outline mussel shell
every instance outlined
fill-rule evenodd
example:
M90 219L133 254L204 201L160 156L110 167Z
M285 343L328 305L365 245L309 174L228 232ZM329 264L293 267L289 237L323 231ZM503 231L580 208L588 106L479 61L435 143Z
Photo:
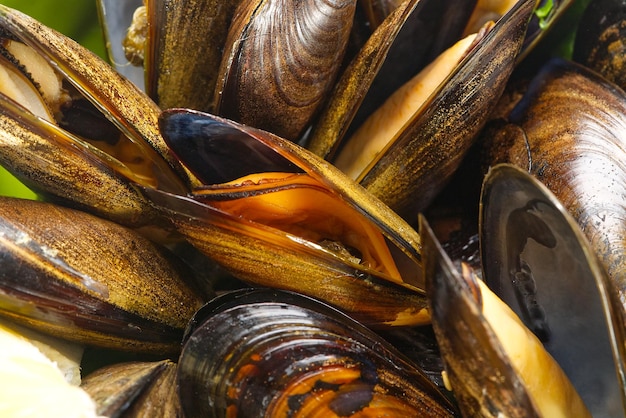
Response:
M625 330L620 316L621 305L611 287L608 277L576 223L552 193L532 176L515 166L498 165L491 170L485 180L481 202L481 246L485 280L491 289L506 302L542 341L546 349L562 367L594 416L615 416L623 407L626 396L624 377L626 346L624 342Z
M292 293L268 290L241 290L215 299L200 310L189 327L185 344L179 360L178 381L182 409L187 416L228 416L243 413L255 416L290 416L302 413L347 416L371 413L375 415L385 413L407 416L451 416L455 411L448 401L424 375L379 337L341 313L315 300Z
M158 130L158 116L161 110L132 83L116 72L113 68L91 52L74 41L47 27L26 15L2 5L0 9L0 27L22 41L40 54L98 109L125 135L141 149L145 158L149 159L153 165L154 174L159 180L160 187L166 190L184 193L187 188L186 183L189 179L179 163L171 156Z
M320 183L320 187L341 205L355 211L355 216L362 216L387 239L390 250L401 272L402 280L391 280L387 274L338 256L318 244L279 229L221 211L211 205L211 198L195 193L191 199L146 189L146 194L193 245L223 266L238 278L255 285L275 287L301 292L339 307L369 325L422 324L426 322L421 274L418 234L396 214L328 163L293 143L269 133L204 113L187 110L170 110L163 113L161 120L162 130L173 150L198 177L208 182L214 179L219 183L252 173L272 171L305 172ZM246 197L234 187L223 186L222 193L214 199L240 199L245 204ZM234 162L242 150L246 156L246 162ZM272 193L271 188L262 193Z
M346 51L353 22L356 4L356 0L338 0L331 2L308 0L296 2L281 0L258 0L241 3L236 11L227 38L218 82L215 93L215 112L220 115L258 128L268 130L288 139L297 140L304 130L332 87Z
M125 169L117 170L117 163L102 152L63 130L38 118L0 93L0 163L17 178L44 199L81 209L129 226L140 226L154 222L156 214L148 202L130 183L128 177L124 175Z
M153 1L146 1L149 25L148 42L146 49L146 60L144 64L146 75L146 92L162 108L183 107L206 111L213 111L213 100L212 93L218 80L218 71L227 34L235 9L241 1L235 0L215 0Z
M581 18L576 35L573 54L573 59L591 69L595 70L608 80L618 84L623 90L626 86L626 73L623 69L626 62L626 3L622 0L595 0L589 2Z
M500 140L510 144L506 158L501 162L511 162L527 169L551 190L568 211L576 220L606 269L623 302L626 291L626 198L626 188L624 162L626 155L626 93L594 72L578 64L560 59L554 59L545 64L541 72L536 75L523 98L510 114L509 119L511 123L503 127Z
M381 152L381 157L370 166L358 181L369 191L403 216L414 216L415 211L426 207L447 182L458 167L480 130L486 122L490 111L496 104L503 91L514 66L522 45L535 2L523 0L518 2L489 32L460 63L457 68L404 127L391 144Z
M21 323L51 334L82 343L124 350L170 353L178 350L182 331L190 318L202 302L187 282L186 271L161 249L135 232L88 214L46 203L8 198L1 198L0 203L1 230L0 235L0 313Z
M103 416L114 418L119 417L174 417L181 416L180 406L175 385L176 371L176 364L168 360L149 362L125 362L103 367L92 372L82 381L81 386L95 401L97 413Z
M185 109L171 109L162 113L160 120L160 126L164 137L175 155L208 186L228 181L250 174L272 171L281 171L294 173L303 171L323 184L345 204L351 206L366 217L379 228L385 237L392 242L415 263L419 264L420 256L419 235L401 218L380 201L357 185L332 165L303 148L276 135L209 114ZM241 159L241 154L245 154L245 159Z
M299 237L253 222L227 214L195 200L148 189L146 193L192 245L238 278L252 285L297 291L323 300L341 309L367 325L378 327L424 324L429 323L429 316L425 309L427 302L422 291L416 288L395 283L378 273L361 265L344 260L318 246Z
M326 159L331 158L344 137L354 130L354 125L359 125L394 91L416 74L433 58L454 42L462 30L462 24L455 24L454 20L464 20L471 11L471 2L463 2L463 7L452 6L447 2L431 0L411 0L402 3L390 14L372 34L348 67L344 70L333 91L328 102L318 118L308 139L307 149ZM446 20L453 20L444 25L437 25Z
M492 330L480 319L480 309L476 301L474 292L463 279L437 240L424 217L420 215L420 231L424 238L424 250L425 272L427 279L427 289L433 317L433 326L446 367L447 378L452 387L462 413L466 416L494 416L529 417L539 416L522 382L510 363Z

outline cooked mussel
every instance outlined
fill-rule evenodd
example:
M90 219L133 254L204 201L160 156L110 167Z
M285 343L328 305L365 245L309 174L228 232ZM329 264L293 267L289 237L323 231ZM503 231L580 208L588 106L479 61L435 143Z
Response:
M131 230L82 212L41 202L8 198L1 198L0 203L0 314L23 324L72 341L124 350L148 351L158 353L172 353L178 350L183 331L189 319L202 302L193 289L185 269L163 250Z
M459 164L486 120L488 114L499 98L513 69L524 39L528 23L535 5L535 1L520 1L503 17L488 32L468 53L418 110L410 114L407 120L398 124L401 130L387 134L389 142L381 147L375 157L356 178L365 188L403 216L414 216L416 210L425 208L446 183ZM327 135L333 139L335 133L323 132L320 137ZM344 73L343 77L350 77Z
M428 292L432 311L433 325L446 367L446 377L465 416L592 416L613 416L620 411L624 387L617 375L623 373L623 344L615 339L616 324L611 300L606 288L607 280L598 262L585 246L585 241L575 224L549 192L529 175L513 167L502 166L493 168L485 182L484 205L488 205L483 214L483 236L485 275L504 264L509 253L524 258L520 246L525 240L503 231L510 229L535 236L553 233L560 247L567 246L559 265L563 271L535 269L535 265L555 261L541 249L534 260L528 260L536 274L537 287L528 284L522 289L521 279L498 276L489 280L518 284L528 306L539 311L539 304L550 304L557 295L563 295L564 304L558 304L540 319L535 315L533 325L541 321L550 323L554 338L562 339L559 343L570 351L582 346L578 354L560 353L559 364L546 350L539 339L517 315L476 276L466 264L455 265L443 250L424 218L420 218L420 231L424 240L424 258ZM534 213L541 217L543 211L551 211L550 226L538 226ZM498 214L498 208L509 207L508 215L523 212L529 216L515 216L508 222ZM494 246L504 242L509 252L501 257L491 257ZM579 277L570 279L571 264L580 266ZM582 282L589 293L578 293ZM571 298L585 299L585 303L572 303ZM523 206L540 205L534 212ZM570 324L572 333L568 335L565 326ZM541 302L537 304L537 294L541 294Z
M626 222L626 187L624 165L626 157L626 94L615 85L603 79L596 73L570 61L556 59L547 63L530 84L525 95L508 117L508 121L492 139L491 165L497 162L510 162L528 170L552 191L576 220L602 262L622 300L626 291Z
M162 113L161 129L173 151L206 185L193 190L191 198L145 189L146 194L192 244L241 279L257 285L283 288L315 296L341 308L372 326L427 323L421 271L419 235L398 216L332 166L299 146L272 134L207 114L186 110L172 110ZM244 153L246 160L238 161Z
M158 131L157 120L160 109L133 85L95 55L68 38L42 25L28 16L3 6L0 10L0 26L3 30L2 51L11 58L3 67L11 79L19 82L3 83L0 92L0 162L17 177L39 193L91 210L99 215L130 225L147 224L155 219L149 203L129 183L135 183L179 193L187 193L189 178L176 160L172 158Z
M429 0L425 1L412 0L400 3L384 20L369 37L345 70L336 85L328 103L315 123L312 132L307 141L307 148L316 154L328 159L333 158L343 139L354 131L354 126L360 126L367 117L384 103L385 99L420 72L430 61L456 42L460 36L463 24L471 11L472 2L463 2L462 7L452 7L451 2ZM445 20L458 20L457 24L443 25ZM444 77L448 74L438 74L438 77Z
M454 416L455 409L447 398L417 369L383 340L361 325L329 306L304 296L284 291L246 289L218 297L205 306L196 314L189 329L178 363L178 381L181 403L185 416L387 416Z
M626 345L624 324L621 318L621 304L604 269L575 221L551 192L542 184L526 172L514 166L502 165L493 168L486 177L481 200L481 243L484 278L490 288L507 303L523 322L541 341L544 347L560 365L594 416L616 416L623 409L626 392L624 378Z

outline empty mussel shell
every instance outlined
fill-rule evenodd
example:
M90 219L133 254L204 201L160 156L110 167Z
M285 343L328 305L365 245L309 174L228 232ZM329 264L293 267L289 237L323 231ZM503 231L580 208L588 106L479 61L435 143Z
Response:
M211 416L220 417L244 414L248 416L371 416L453 416L455 411L450 402L425 375L379 337L338 311L313 299L289 292L269 290L244 290L219 296L202 308L191 322L179 361L178 378L181 406L188 417Z
M604 79L597 73L571 61L556 58L547 62L533 79L523 97L508 116L508 122L493 137L494 148L501 148L500 155L489 163L510 162L526 169L550 189L577 222L606 270L622 301L626 300L626 198L626 171L624 165L626 157L626 94L620 88Z

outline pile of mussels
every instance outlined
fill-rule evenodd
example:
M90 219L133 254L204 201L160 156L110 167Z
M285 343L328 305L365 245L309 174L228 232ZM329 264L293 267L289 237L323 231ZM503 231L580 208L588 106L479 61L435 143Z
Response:
M0 164L38 194L38 201L0 197L0 315L6 320L51 336L111 360L90 368L84 360L81 387L94 401L99 416L551 416L623 416L626 397L626 123L624 1L593 0L583 14L572 60L552 59L532 74L518 72L519 64L572 2L523 0L506 2L423 0L369 0L145 1L99 1L113 67L73 41L14 10L0 5ZM0 393L0 412L13 400Z

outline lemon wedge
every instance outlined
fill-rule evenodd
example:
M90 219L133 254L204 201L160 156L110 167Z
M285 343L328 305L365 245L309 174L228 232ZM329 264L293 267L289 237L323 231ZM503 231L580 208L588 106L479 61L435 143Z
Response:
M47 357L33 344L29 340L5 325L0 324L0 416L13 418L42 417L54 418L59 417L70 418L87 417L98 417L95 404L88 394L79 387L68 382L56 364Z

